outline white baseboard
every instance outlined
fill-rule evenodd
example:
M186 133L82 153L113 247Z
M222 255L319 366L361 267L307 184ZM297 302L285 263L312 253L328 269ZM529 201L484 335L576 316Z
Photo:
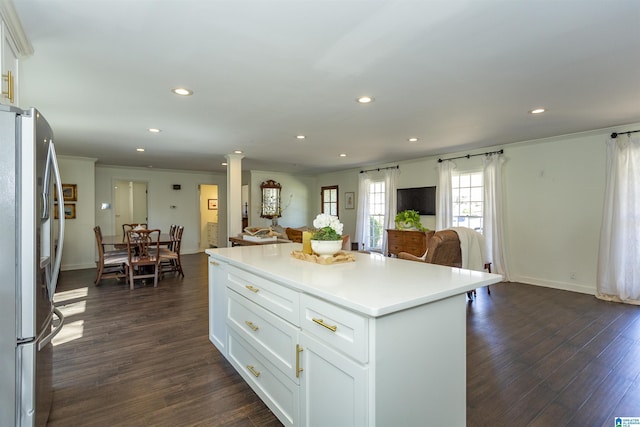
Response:
M83 269L96 268L96 263L94 262L95 263L85 264L69 264L61 265L61 271L78 270Z
M569 282L553 281L538 278L523 276L512 276L511 279L514 282L518 282L533 285L581 293L586 294L595 295L596 291L595 285L589 285Z

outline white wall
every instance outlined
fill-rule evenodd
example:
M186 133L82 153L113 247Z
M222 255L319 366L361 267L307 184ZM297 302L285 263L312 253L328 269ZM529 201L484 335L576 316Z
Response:
M249 208L249 226L271 226L271 219L260 217L261 201L260 183L271 179L281 184L281 202L284 209L282 216L278 220L278 224L283 227L298 227L310 224L316 214L315 212L319 207L319 192L313 193L316 183L316 178L311 176L295 176L283 173L260 171L251 171L249 190L250 203ZM316 203L318 208L314 209Z
M100 210L101 203L112 203L114 195L113 187L116 180L137 181L148 181L148 222L150 227L158 228L167 233L171 224L179 224L185 226L181 251L186 254L199 252L200 248L199 242L200 236L200 207L198 184L209 184L218 185L219 192L218 207L220 230L219 241L226 241L226 175L214 173L151 169L96 165L95 172L95 204L96 208L95 223L101 226L104 235L115 234L113 209ZM181 185L181 190L175 190L171 188L175 184Z
M93 231L95 216L95 193L94 166L96 159L64 156L58 156L62 184L77 184L77 202L68 202L76 205L76 218L67 220L65 224L65 236L61 269L70 270L96 267L95 260L96 243Z
M400 164L399 188L437 185L437 161L439 157L446 158L479 153L504 148L504 193L505 249L513 281L594 294L596 289L597 259L604 195L606 155L605 143L612 131L621 132L640 128L639 123L614 128L532 141L519 142L477 151L468 151L373 166L382 167ZM339 185L342 198L349 185L354 185L357 193L357 169L336 173L319 175L315 194L324 185ZM458 171L482 168L483 156L455 160ZM341 219L345 225L345 230L355 230L355 214L341 213ZM430 228L435 228L435 217L421 217L423 224Z
M605 182L606 141L612 131L621 132L640 128L640 123L603 130L533 141L525 141L477 151L468 151L373 166L382 167L400 164L399 188L437 185L437 157L446 158L504 148L504 210L506 247L505 251L514 281L587 293L595 293L596 271ZM226 176L206 172L198 173L103 166L95 165L95 201L91 196L93 159L61 158L61 170L64 183L78 183L78 219L69 222L63 261L63 269L93 267L94 242L91 230L94 224L91 212L95 212L95 223L101 226L105 234L113 233L113 216L111 211L100 211L100 202L111 202L113 181L117 179L149 181L149 223L166 231L171 223L185 224L183 252L198 252L198 199L197 184L219 184L219 220L222 234L226 228ZM248 223L253 226L265 226L271 223L270 219L260 218L260 183L271 178L281 184L283 205L290 203L279 222L283 227L309 225L320 210L320 187L332 185L339 185L340 217L348 234L355 235L356 211L344 209L344 192L355 192L357 201L359 168L315 176L296 176L275 172L251 171L248 176L250 206ZM457 170L468 170L481 167L483 156L456 160ZM435 217L422 217L423 225L435 228ZM171 190L172 184L182 184L182 191ZM228 236L220 236L220 242L226 241Z
M346 171L336 172L322 175L318 177L317 189L312 192L315 196L311 217L311 222L320 211L320 199L321 201L320 190L322 187L338 185L338 202L339 208L338 215L344 226L343 234L347 234L351 237L351 241L355 243L355 231L357 207L358 182L359 176L359 170L352 169ZM355 196L354 203L354 209L346 209L345 192L353 192ZM313 225L309 222L309 226Z

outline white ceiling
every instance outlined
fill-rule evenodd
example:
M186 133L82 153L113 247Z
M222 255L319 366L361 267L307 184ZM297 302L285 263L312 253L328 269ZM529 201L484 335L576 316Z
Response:
M244 152L243 168L301 173L319 173L640 122L640 0L405 1L295 0L290 1L120 0L12 0L35 52L20 64L20 105L38 107L53 127L59 154L98 158L98 163L159 168L224 171L224 156L238 149ZM169 91L180 85L194 90L194 96L180 98ZM376 98L371 105L359 105L354 99L365 94ZM542 105L549 112L535 116L527 111ZM160 134L150 134L146 129L152 127L163 129ZM308 136L304 141L295 138L299 133ZM417 144L406 140L418 136Z

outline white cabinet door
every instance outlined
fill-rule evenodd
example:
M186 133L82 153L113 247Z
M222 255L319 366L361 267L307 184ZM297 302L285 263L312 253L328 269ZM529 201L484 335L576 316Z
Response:
M368 392L368 369L343 355L310 336L303 333L301 337L301 343L302 351L300 355L301 366L303 370L300 374L301 394L301 413L304 420L303 425L311 427L338 426L367 426L369 422L367 410Z
M209 258L208 268L209 290L209 337L211 341L226 358L227 354L227 327L226 323L227 311L227 282L227 265L211 258Z
M16 46L10 36L3 21L2 26L1 62L2 86L2 96L0 103L12 105L18 105L18 55ZM9 74L11 77L9 82Z

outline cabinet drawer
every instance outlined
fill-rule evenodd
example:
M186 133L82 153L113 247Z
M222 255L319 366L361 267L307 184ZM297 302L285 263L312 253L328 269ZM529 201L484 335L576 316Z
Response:
M403 245L396 243L391 243L391 241L388 245L388 251L391 253L395 253L402 252L404 249L404 245Z
M234 331L229 332L229 360L236 369L250 386L261 398L285 426L299 426L299 387L258 353L245 341L236 335Z
M310 333L339 351L363 363L368 362L368 319L363 316L303 293L301 297L302 310L300 323L303 331Z
M299 293L293 290L269 281L263 278L232 266L229 266L228 273L228 287L252 301L295 325L299 325Z
M266 358L297 383L295 360L299 329L281 318L269 312L235 292L229 291L227 322L238 334L252 345L258 349L259 353Z
M405 237L405 242L403 242L407 245L419 246L423 244L425 240L425 236L423 234L413 233L408 233Z

